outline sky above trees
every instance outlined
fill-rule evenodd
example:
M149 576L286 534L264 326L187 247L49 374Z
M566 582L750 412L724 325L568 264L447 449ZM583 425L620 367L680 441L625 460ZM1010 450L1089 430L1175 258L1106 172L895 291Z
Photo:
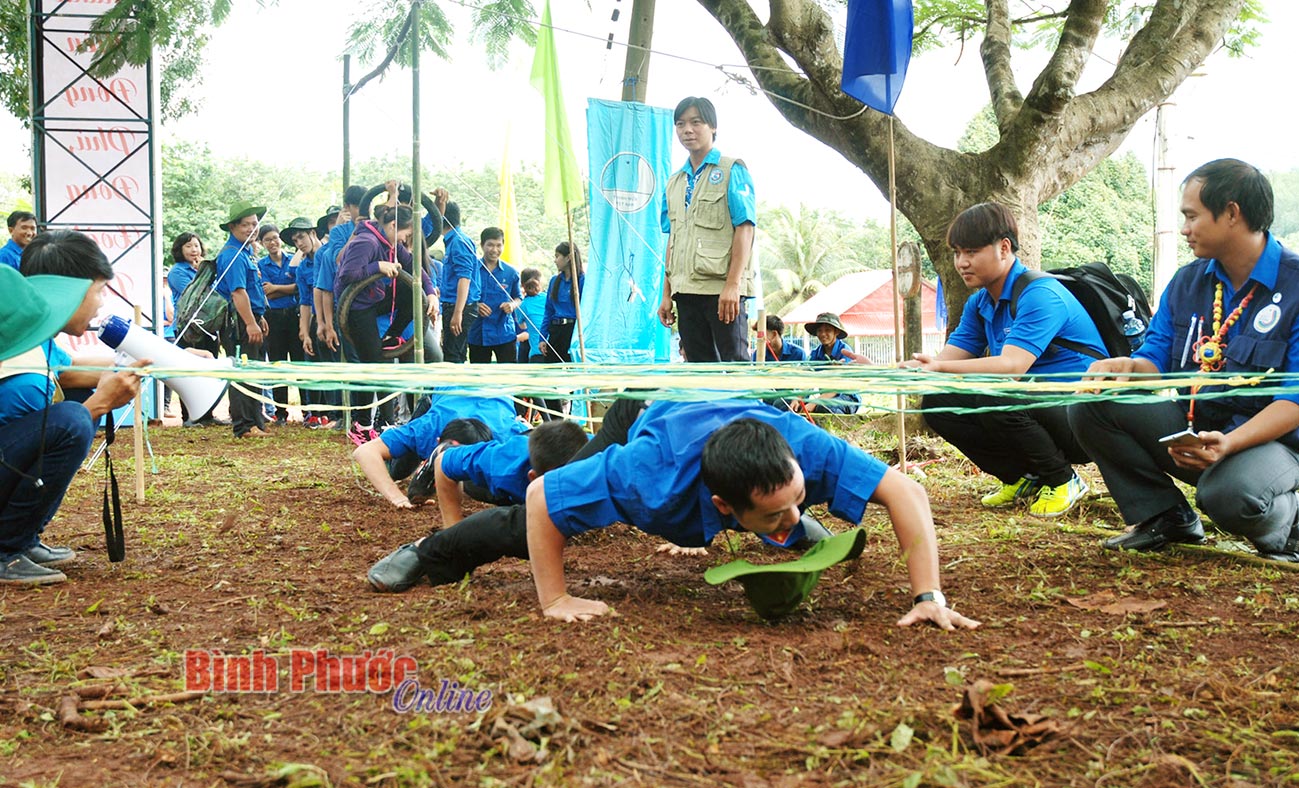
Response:
M211 35L198 113L164 128L165 141L205 140L217 155L300 161L302 166L324 170L339 168L341 64L335 58L343 47L352 13L348 5L327 0L285 0L265 9L250 1L237 3L229 21ZM684 95L708 95L717 102L720 115L718 146L745 158L756 173L760 197L782 204L832 208L852 216L882 217L886 205L875 186L838 154L787 124L762 96L731 80L711 64L739 64L743 60L723 30L692 0L660 0L653 48L663 53L651 65L648 103L669 107ZM1289 42L1299 30L1299 3L1268 0L1261 44L1241 60L1212 55L1201 77L1194 77L1174 96L1174 154L1185 171L1214 156L1241 155L1269 170L1299 169L1299 154L1281 122L1240 124L1241 115L1274 111L1280 98L1271 93L1285 75L1299 72L1299 50ZM514 158L535 163L541 156L541 99L526 83L532 50L516 43L507 66L491 72L481 48L464 35L451 47L452 64L425 57L423 113L425 155L444 164L461 163L474 168L499 161L508 131ZM933 142L954 145L970 119L988 100L975 42L962 51L948 47L915 60L897 112L910 128ZM612 0L585 3L553 3L554 24L577 32L558 31L565 93L576 140L583 140L586 97L618 98L625 50L604 48L608 33L624 41L629 13L611 23ZM359 94L352 114L358 157L409 151L410 72L397 69ZM1149 163L1154 124L1148 119L1137 125L1124 148ZM14 119L0 121L0 143L10 150L23 149L28 138ZM1015 54L1022 73L1030 76L1042 64L1027 53ZM466 9L449 4L459 30L469 29ZM5 169L22 170L19 160L11 157ZM1114 43L1101 56L1118 54Z

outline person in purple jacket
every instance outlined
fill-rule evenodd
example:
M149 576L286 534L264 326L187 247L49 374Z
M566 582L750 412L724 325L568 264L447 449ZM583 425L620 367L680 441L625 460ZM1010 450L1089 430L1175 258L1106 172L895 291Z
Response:
M407 247L413 230L413 215L410 208L401 206L394 209L380 208L378 220L364 220L338 258L334 290L335 301L341 304L343 292L352 285L376 274L382 274L388 279L377 281L355 297L351 303L348 319L351 340L362 363L383 362L383 347L397 342L412 319L412 292L396 278L402 269L413 274L412 254ZM374 428L392 422L391 403L386 403L376 417ZM422 288L426 296L432 296L435 287L427 274L421 271ZM377 322L381 314L391 315L391 324L381 338ZM436 302L431 297L426 301L430 318L436 313ZM373 403L377 393L361 393L363 406L367 395Z

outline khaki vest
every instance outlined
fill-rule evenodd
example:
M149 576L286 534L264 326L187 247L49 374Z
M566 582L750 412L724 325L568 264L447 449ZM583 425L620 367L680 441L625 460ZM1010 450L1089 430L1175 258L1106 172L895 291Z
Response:
M740 160L723 156L717 164L707 164L697 178L689 207L684 206L687 176L683 169L671 175L666 189L670 230L668 245L669 253L667 275L673 293L716 295L722 291L729 268L734 231L727 201L731 167ZM741 296L753 295L752 261L751 257L741 280Z

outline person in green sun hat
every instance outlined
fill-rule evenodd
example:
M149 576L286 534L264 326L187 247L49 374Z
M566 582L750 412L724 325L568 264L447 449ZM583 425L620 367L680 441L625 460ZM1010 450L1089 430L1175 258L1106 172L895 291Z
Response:
M258 227L267 210L265 206L254 206L246 201L237 201L230 208L227 221L219 226L230 235L215 259L216 275L215 291L230 304L234 315L231 330L223 332L223 346L229 356L244 355L253 360L261 360L264 341L269 327L264 316L266 301L253 251L253 242ZM260 404L236 387L230 387L229 398L232 429L236 437L267 436L265 416Z
M927 495L918 484L869 454L791 414L754 401L720 400L705 402L655 402L637 419L628 442L548 472L529 486L526 503L527 549L541 609L546 617L570 622L588 620L611 612L604 601L574 597L567 592L563 559L567 539L620 521L683 548L705 547L723 530L750 531L771 547L788 549L832 539L827 531L803 512L808 506L825 503L832 514L854 525L861 521L868 501L886 507L907 566L914 606L897 623L903 627L926 621L944 629L975 628L980 623L948 608L940 586L937 541ZM836 542L825 556L830 558L843 543Z
M101 308L107 279L43 275L24 276L8 266L0 266L0 292L4 292L6 305L0 312L0 584L41 585L66 581L66 576L56 567L76 558L73 549L50 546L41 541L43 532L59 508L67 488L89 452L99 416L130 401L139 391L139 377L128 371L99 374L94 393L83 403L63 400L57 377L48 371L51 366L65 364L68 356L51 341L58 332L80 337ZM97 245L81 233L62 231L38 235L24 250L24 263L30 258L96 256L108 265Z

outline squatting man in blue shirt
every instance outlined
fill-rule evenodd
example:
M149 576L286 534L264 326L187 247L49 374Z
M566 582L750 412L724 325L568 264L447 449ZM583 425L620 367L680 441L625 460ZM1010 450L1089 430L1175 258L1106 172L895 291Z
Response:
M606 602L570 596L566 587L562 554L568 537L621 522L684 547L705 547L722 529L750 530L771 545L789 548L805 537L801 508L827 502L831 512L853 524L860 522L868 500L886 506L907 565L916 604L897 622L901 627L927 620L945 629L978 627L979 623L948 608L941 592L936 538L927 496L918 484L863 451L789 413L756 402L722 401L697 403L655 402L635 422L627 445L615 445L594 456L551 470L528 487L526 509L527 549L543 615L563 621L587 620L610 612Z
M1095 323L1075 297L1055 278L1043 277L1029 282L1014 301L1013 292L1028 270L1018 258L1017 223L1006 205L984 202L960 213L948 228L947 243L954 253L956 270L966 285L976 289L966 302L958 326L937 355L918 354L901 365L939 373L1024 375L1068 372L1080 378L1093 360L1108 355ZM1090 461L1069 427L1066 407L1017 408L974 413L937 412L937 408L981 408L1022 404L1022 399L961 393L926 395L921 402L927 424L985 472L998 477L1002 486L980 499L986 508L1027 504L1031 515L1050 518L1067 514L1089 491L1071 465Z
M1105 542L1111 549L1156 550L1170 543L1199 543L1205 538L1201 521L1173 480L1195 485L1197 506L1222 530L1249 540L1263 559L1299 563L1299 380L1285 379L1276 394L1254 394L1243 388L1226 398L1205 398L1225 386L1207 386L1189 391L1191 399L1138 405L1099 401L1069 406L1069 423L1098 466L1130 531ZM1184 181L1182 195L1183 234L1197 259L1179 269L1162 295L1145 342L1133 356L1100 360L1090 367L1089 376L1122 380L1133 373L1219 372L1252 377L1271 371L1292 374L1299 370L1299 255L1285 248L1268 232L1273 218L1273 191L1267 179L1253 166L1235 159L1222 159L1198 167Z

